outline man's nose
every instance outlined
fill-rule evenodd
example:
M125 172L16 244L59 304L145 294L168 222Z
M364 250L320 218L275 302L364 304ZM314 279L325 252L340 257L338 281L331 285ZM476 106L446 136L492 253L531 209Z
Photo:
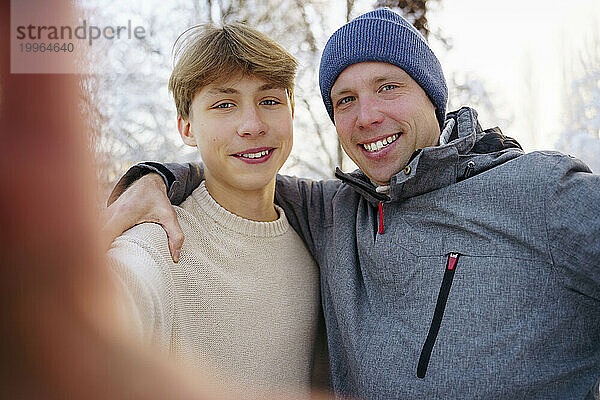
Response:
M367 128L381 123L383 119L383 115L379 107L377 100L369 96L364 96L358 100L359 106L357 119L357 123L360 128Z
M238 127L237 131L238 135L243 136L258 136L266 134L266 127L263 121L259 110L255 107L245 107L241 115L242 119Z

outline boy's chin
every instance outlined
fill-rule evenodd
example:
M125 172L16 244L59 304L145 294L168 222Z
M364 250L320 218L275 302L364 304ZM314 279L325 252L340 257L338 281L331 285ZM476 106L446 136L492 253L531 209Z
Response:
M270 175L246 174L242 174L236 179L235 186L239 189L245 191L258 191L268 189L274 184L275 179L275 175Z

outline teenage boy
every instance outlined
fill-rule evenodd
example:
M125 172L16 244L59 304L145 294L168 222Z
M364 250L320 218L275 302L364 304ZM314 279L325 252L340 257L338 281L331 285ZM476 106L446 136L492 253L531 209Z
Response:
M337 171L338 181L315 182L288 177L278 179L276 198L319 263L333 387L334 391L369 399L479 398L492 399L571 399L592 398L592 388L600 372L600 177L576 159L554 152L523 153L517 144L503 136L496 127L483 132L474 110L466 107L446 115L447 90L440 63L419 32L398 14L386 8L364 14L343 26L332 35L324 49L320 69L321 95L344 149L361 169L349 174ZM171 168L178 181L186 182L187 168ZM185 196L176 186L172 197ZM199 179L192 170L190 183ZM165 196L157 190L154 197Z
M134 227L115 240L109 252L111 262L132 302L132 319L142 340L159 346L187 363L214 371L218 380L237 383L248 389L303 390L310 385L320 312L317 267L305 245L289 224L284 211L273 204L276 174L288 157L292 148L293 88L297 63L293 57L275 42L259 32L241 24L230 24L222 27L204 26L189 30L177 44L176 53L177 62L169 82L178 113L178 129L185 144L198 147L204 164L204 182L175 210L186 239L180 263L173 264L164 232L157 224L143 224Z

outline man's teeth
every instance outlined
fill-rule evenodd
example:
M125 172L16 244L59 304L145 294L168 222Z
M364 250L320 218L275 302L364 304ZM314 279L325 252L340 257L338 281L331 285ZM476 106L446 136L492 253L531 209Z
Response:
M398 134L395 134L383 139L376 142L369 143L363 144L361 145L369 152L374 152L380 150L385 147L394 142L399 136Z
M247 158L259 158L264 156L268 154L270 150L265 150L260 152L254 153L245 153L241 154L242 157Z

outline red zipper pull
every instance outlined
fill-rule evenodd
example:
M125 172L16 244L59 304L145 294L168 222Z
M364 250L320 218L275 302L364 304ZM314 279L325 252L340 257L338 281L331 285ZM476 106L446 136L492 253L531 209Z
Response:
M378 232L379 234L383 234L384 233L383 216L383 203L380 201L378 205L379 213L379 227Z
M457 259L458 257L458 253L450 253L449 256L447 269L449 270L453 270L456 264Z

